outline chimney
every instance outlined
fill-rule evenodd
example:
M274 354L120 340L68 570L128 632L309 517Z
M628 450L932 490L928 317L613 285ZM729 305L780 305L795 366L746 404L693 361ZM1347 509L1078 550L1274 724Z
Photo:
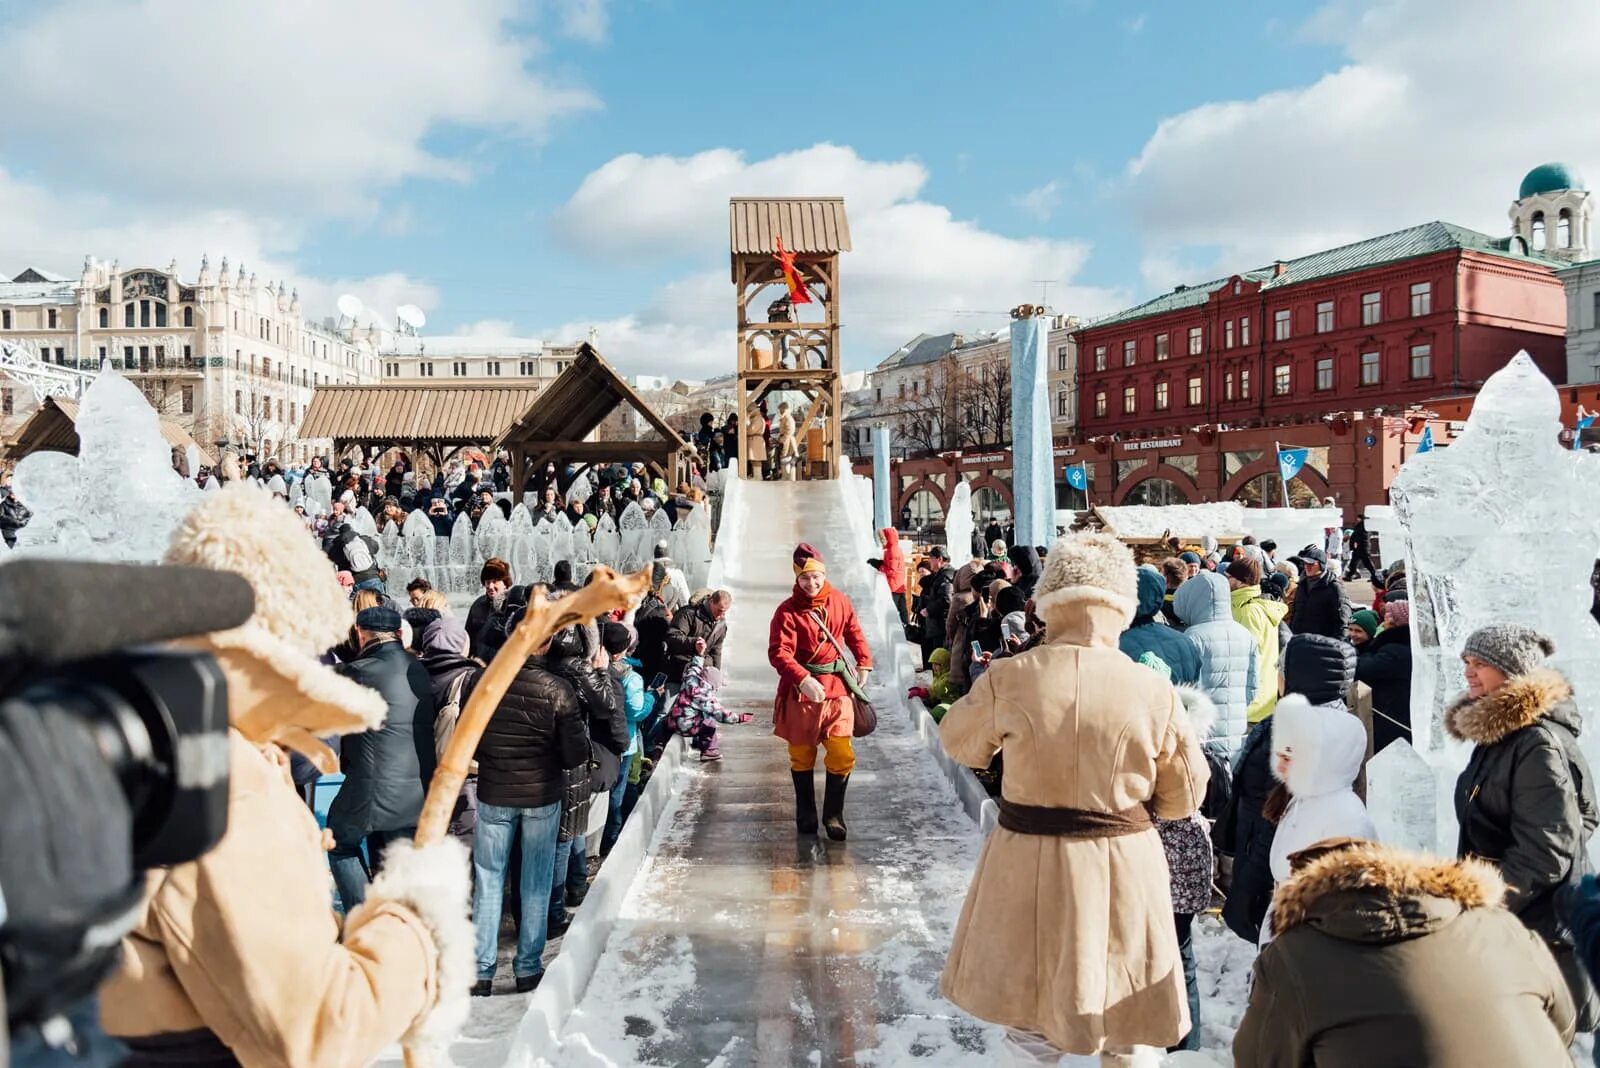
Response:
M1286 265L1284 261L1279 260L1274 262L1273 271L1274 278L1282 277L1286 271Z

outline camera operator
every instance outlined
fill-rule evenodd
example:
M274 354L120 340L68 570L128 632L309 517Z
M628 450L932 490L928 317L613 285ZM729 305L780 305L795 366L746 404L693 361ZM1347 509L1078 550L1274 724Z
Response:
M291 512L257 487L235 483L208 498L179 526L167 562L234 572L251 582L256 612L244 625L184 643L215 655L227 684L230 770L227 828L216 848L197 860L148 871L140 917L122 943L122 968L101 991L104 1029L131 1046L132 1064L346 1066L365 1065L402 1036L423 1043L446 1042L465 1018L473 968L466 854L453 839L419 849L407 841L392 844L362 906L351 911L342 931L332 910L323 834L291 783L281 745L299 751L330 772L335 761L318 738L379 727L386 713L383 697L319 664L317 655L346 637L353 619L331 564Z

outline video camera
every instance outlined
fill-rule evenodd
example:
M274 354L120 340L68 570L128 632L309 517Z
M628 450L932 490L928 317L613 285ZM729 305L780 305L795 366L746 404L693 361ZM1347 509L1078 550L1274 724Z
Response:
M120 938L139 920L144 884L139 872L194 860L215 846L227 828L229 749L227 688L219 663L206 653L151 644L236 627L254 614L254 592L241 576L197 568L25 560L0 565L0 957L8 1026L18 1040L73 1012L109 975L118 961Z

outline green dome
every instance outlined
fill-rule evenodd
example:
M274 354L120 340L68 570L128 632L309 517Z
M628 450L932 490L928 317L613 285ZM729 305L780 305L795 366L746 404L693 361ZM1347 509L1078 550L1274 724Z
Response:
M1518 199L1525 199L1535 195L1570 189L1584 190L1586 187L1580 173L1574 167L1557 161L1539 165L1528 172L1521 183Z

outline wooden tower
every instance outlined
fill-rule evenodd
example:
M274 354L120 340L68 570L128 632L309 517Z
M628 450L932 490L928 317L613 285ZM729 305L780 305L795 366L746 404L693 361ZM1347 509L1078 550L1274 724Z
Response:
M759 416L759 406L773 390L796 391L807 397L805 411L795 413L796 433L806 461L793 465L791 478L837 478L843 463L841 374L839 364L839 253L852 249L843 198L813 198L735 198L730 201L730 241L732 280L736 288L738 413L741 435ZM792 301L779 249L791 255L797 280L812 301ZM738 448L743 478L761 478L760 463L750 464L747 436ZM770 407L773 429L769 456L776 470L780 459L777 404Z

